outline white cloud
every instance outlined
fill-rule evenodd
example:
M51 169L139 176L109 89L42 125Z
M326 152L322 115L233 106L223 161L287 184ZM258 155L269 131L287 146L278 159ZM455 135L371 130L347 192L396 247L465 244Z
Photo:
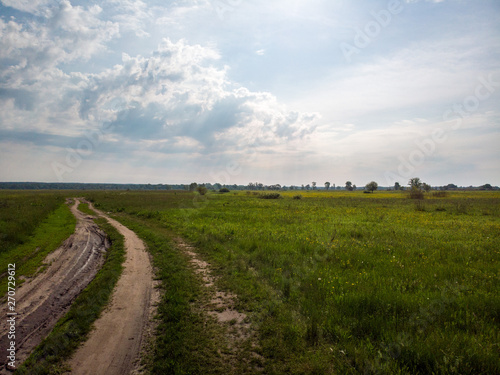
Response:
M11 7L18 10L34 14L43 14L42 10L46 9L47 5L54 4L54 0L2 0L1 2L6 6Z

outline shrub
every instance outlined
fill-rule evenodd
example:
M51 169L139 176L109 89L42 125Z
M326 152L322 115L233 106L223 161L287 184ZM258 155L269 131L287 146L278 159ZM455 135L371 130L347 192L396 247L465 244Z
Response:
M208 192L208 189L204 186L199 186L196 188L196 192L197 190L199 194L203 196L204 195Z
M229 193L230 191L230 190L226 188L222 188L218 191L221 193Z
M298 199L296 200L302 199L302 195L300 194L293 196L293 199Z
M259 198L264 199L278 199L282 196L278 193L264 193L259 195Z

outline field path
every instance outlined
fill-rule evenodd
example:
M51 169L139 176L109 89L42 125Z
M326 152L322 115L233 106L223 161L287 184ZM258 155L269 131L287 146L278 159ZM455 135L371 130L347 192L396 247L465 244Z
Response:
M126 259L124 263L124 270L116 286L110 303L99 319L95 323L95 328L91 333L89 338L77 351L69 362L73 374L81 375L85 374L100 375L121 375L128 374L138 368L141 347L144 343L146 330L151 319L152 294L154 289L152 268L149 255L144 244L133 231L101 212L93 208L100 215L106 218L125 238Z
M16 302L16 364L16 368L28 357L31 352L50 332L60 318L67 312L75 298L92 280L104 262L104 254L109 245L105 233L101 231L89 216L77 210L80 201L76 198L70 209L77 220L75 232L58 248L47 256L43 262L46 266L45 270L32 278L28 278L23 284L18 286L15 294ZM6 367L7 338L7 319L1 319L0 324L0 374L10 374ZM68 204L72 201L68 200Z

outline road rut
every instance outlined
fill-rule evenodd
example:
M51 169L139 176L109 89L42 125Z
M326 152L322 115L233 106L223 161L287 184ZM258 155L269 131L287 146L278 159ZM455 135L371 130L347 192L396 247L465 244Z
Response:
M16 295L16 367L20 366L33 350L50 332L58 321L69 309L71 304L78 295L92 280L104 262L104 254L109 246L106 236L93 221L91 217L77 210L80 201L76 198L70 210L77 219L75 231L61 246L46 257L43 263L47 265L45 271L26 281L16 289ZM7 368L7 357L2 354L7 352L7 324L6 319L1 319L0 326L1 335L0 340L0 374L9 374L10 372Z
M89 339L78 350L69 362L73 374L79 375L90 374L122 375L137 370L141 348L144 343L146 329L151 320L153 312L151 308L155 293L153 279L153 272L149 256L144 244L133 231L94 208L97 213L107 219L125 238L126 258L122 275L116 285L110 304L95 324L95 330L91 332Z

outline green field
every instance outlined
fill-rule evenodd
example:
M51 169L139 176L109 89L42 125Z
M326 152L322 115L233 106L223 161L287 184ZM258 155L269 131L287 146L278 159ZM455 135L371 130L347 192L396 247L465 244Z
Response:
M7 290L7 264L15 262L17 276L30 276L40 270L41 263L48 253L53 251L75 231L76 220L65 203L65 194L57 192L8 191L0 191L0 264L3 268L0 272L0 296L4 296Z
M88 195L100 208L117 213L131 225L163 228L190 241L221 277L220 284L238 295L240 309L249 312L259 338L258 351L265 359L265 373L424 373L491 374L500 372L499 349L500 297L499 293L500 237L500 194L483 192L457 192L441 198L430 196L422 201L411 200L401 193L302 192L303 199L292 199L296 192L284 193L282 199L261 199L252 193L210 194L206 197L185 193L96 193ZM175 360L185 364L193 359L189 351ZM158 352L157 363L164 361L165 352Z
M154 259L158 279L162 281L163 297L158 310L159 323L156 344L148 359L148 369L154 374L171 373L211 374L232 372L249 373L256 368L267 374L500 374L499 338L500 324L500 194L492 192L452 192L443 197L426 194L425 200L414 200L399 192L281 192L281 199L262 199L254 192L209 193L205 196L186 192L88 192L84 194L99 208L109 212L145 240ZM206 296L186 257L171 239L179 236L194 245L201 257L210 263L220 289L231 291L238 296L237 307L249 316L257 341L252 347L244 345L227 361L224 333L200 308Z

